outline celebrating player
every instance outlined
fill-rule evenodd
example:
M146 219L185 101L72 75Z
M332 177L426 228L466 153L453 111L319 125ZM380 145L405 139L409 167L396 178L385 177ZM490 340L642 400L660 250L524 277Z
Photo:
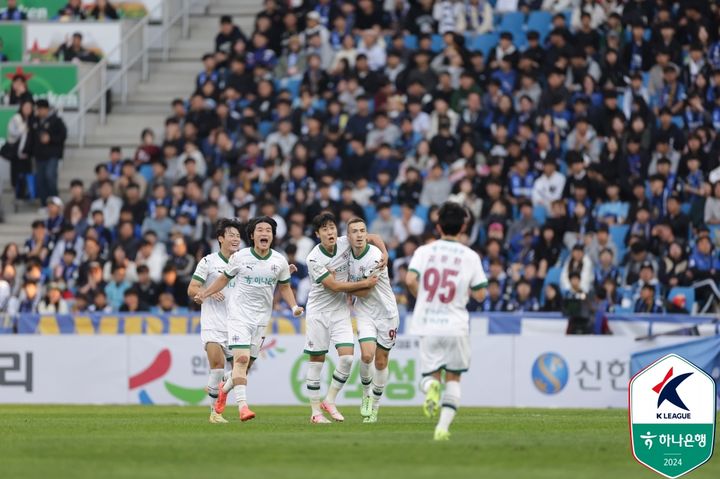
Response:
M297 317L303 314L303 308L297 305L289 282L291 272L287 260L279 253L271 248L277 227L276 222L271 217L263 216L251 220L247 227L247 235L252 247L245 248L233 254L222 275L217 278L207 289L198 293L196 300L202 301L223 289L233 278L236 284L228 301L228 314L227 331L229 347L233 354L233 366L232 377L223 384L214 409L221 414L224 409L227 395L234 386L241 421L247 421L255 417L255 413L248 408L246 391L248 367L257 356L264 332L272 314L275 285L277 284L282 298L292 309L293 315Z
M225 296L221 288L201 305L201 339L209 361L210 367L207 390L212 402L209 422L218 424L227 422L219 412L215 410L215 403L218 396L218 387L223 377L226 358L231 361L232 355L228 349L228 337L226 320L227 316ZM199 262L188 288L188 296L194 299L205 283L213 283L215 279L222 276L231 255L238 250L241 242L240 229L239 223L229 219L221 219L218 224L216 232L216 238L220 246L220 251L206 256ZM229 290L234 285L230 283Z
M357 320L358 339L361 351L360 375L363 388L363 397L361 411L365 423L377 423L379 402L388 378L387 366L389 353L395 343L399 319L399 315L395 296L390 283L387 267L378 267L382 260L382 252L376 247L368 244L366 224L361 218L354 218L347 222L348 237L351 247L351 256L349 266L350 281L358 282L372 276L378 276L378 284L373 288L356 291L352 294L357 297L354 308ZM372 372L372 362L374 358L375 372ZM373 396L371 400L370 393L371 387Z
M424 406L425 415L431 417L436 414L440 397L440 385L441 371L445 370L445 391L442 401L440 416L434 435L434 440L448 440L450 435L448 430L459 406L461 393L460 382L461 373L467 371L470 362L469 315L466 309L470 289L474 298L481 302L484 298L487 281L479 255L456 240L466 227L466 211L456 203L446 202L439 210L438 230L442 239L420 247L415 252L409 265L406 283L409 290L417 299L409 331L421 337L421 366L423 374L421 389L426 395Z
M373 287L378 283L378 277L372 277L356 282L348 282L349 243L347 237L339 237L335 217L330 213L321 213L313 219L313 229L320 241L307 256L307 263L312 284L307 304L305 353L309 355L309 362L306 377L306 382L312 410L311 423L330 423L321 411L327 411L335 421L344 421L343 417L335 406L335 400L351 372L353 357L354 337L346 294ZM324 401L320 401L320 380L325 357L331 344L336 348L339 358L328 393ZM381 249L383 256L380 268L387 264L387 253L382 239L376 235L367 235L368 241Z

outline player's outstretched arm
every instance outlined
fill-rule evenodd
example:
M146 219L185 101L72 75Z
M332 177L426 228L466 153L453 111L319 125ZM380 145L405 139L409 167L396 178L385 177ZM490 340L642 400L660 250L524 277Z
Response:
M485 300L487 288L487 283L485 283L485 284L478 287L472 288L471 289L471 294L474 299L479 302L483 302Z
M200 290L194 297L194 301L199 304L209 297L219 292L226 287L230 280L230 279L227 275L223 274L218 277L209 287L204 290Z
M389 258L387 249L382 237L376 234L367 234L367 242L377 247L382 252L382 256L381 263L378 264L378 268L382 269L384 267L388 264L388 260Z
M336 280L333 274L330 274L322 280L321 284L326 288L334 292L353 293L360 290L373 288L378 283L378 277L374 276L357 282L342 282Z
M417 297L418 289L419 285L418 280L419 276L417 272L410 270L406 275L405 283L410 293L415 297Z
M301 316L305 309L300 306L298 306L291 287L289 283L280 283L278 286L279 291L282 298L291 308L294 316L297 317Z

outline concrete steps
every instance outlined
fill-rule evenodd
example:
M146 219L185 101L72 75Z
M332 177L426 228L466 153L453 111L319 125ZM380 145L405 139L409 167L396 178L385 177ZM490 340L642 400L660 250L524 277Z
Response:
M204 53L213 51L215 37L219 29L219 20L222 15L232 15L234 20L247 35L252 34L255 16L262 8L262 0L211 0L211 5L205 13L190 15L190 39L175 39L171 44L169 62L162 61L162 51L151 50L150 78L147 83L132 82L127 104L121 105L117 94L105 125L97 125L97 115L88 117L86 145L82 148L68 146L59 174L59 187L61 196L67 199L70 181L75 178L83 179L87 187L94 179L94 169L97 164L108 161L110 146L122 146L124 157L132 157L140 141L140 133L144 127L151 127L161 141L165 119L171 112L171 101L175 98L187 98L193 91L195 78L202 68L201 59ZM29 236L31 221L42 217L38 212L38 205L33 203L21 204L19 213L14 213L14 203L11 192L6 187L1 200L4 207L5 221L0 227L0 249L9 242L23 243Z

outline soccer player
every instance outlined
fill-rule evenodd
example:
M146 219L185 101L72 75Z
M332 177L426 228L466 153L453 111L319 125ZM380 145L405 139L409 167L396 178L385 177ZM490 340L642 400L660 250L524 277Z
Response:
M233 369L231 378L223 384L216 401L215 410L221 413L224 409L228 392L234 388L241 421L247 421L255 418L255 413L248 407L246 390L248 368L251 363L253 353L257 355L265 329L270 319L273 309L274 290L277 284L282 298L291 308L294 316L298 317L303 314L303 308L297 305L290 284L290 267L286 259L279 253L271 248L276 232L277 224L271 217L263 216L251 220L246 228L249 241L253 246L241 250L232 255L223 273L205 290L198 293L196 300L203 301L222 289L234 278L235 284L228 302L227 341L233 356Z
M223 416L215 410L215 403L218 396L218 387L223 378L226 359L230 362L232 355L228 348L226 297L223 291L219 290L201 305L201 338L210 366L210 370L207 387L207 392L211 399L211 409L209 422L217 424L227 423ZM215 279L222 276L230 257L239 249L241 243L240 224L230 219L221 219L218 224L215 236L220 246L220 251L206 256L199 262L193 275L187 291L190 298L194 298L206 283L213 283ZM233 283L229 283L227 292L233 287Z
M410 262L406 279L406 284L411 294L417 298L410 327L410 333L420 336L421 366L422 374L421 389L426 396L424 404L425 415L431 417L436 414L440 399L440 387L441 371L445 370L445 391L442 401L440 415L434 434L434 440L448 440L450 435L448 430L459 406L461 393L460 382L461 374L470 367L469 314L466 308L470 290L475 300L483 302L487 280L477 253L457 241L467 226L465 209L457 203L445 202L438 211L439 218L437 228L441 239L417 249Z
M351 247L351 256L349 266L350 281L358 282L372 276L378 276L378 283L374 288L356 291L352 294L357 297L354 308L357 321L358 339L361 351L360 375L363 388L363 397L361 411L365 423L377 423L379 402L388 378L387 366L389 353L395 343L399 321L399 314L395 297L389 278L387 267L377 267L382 261L382 251L367 242L367 230L365 222L359 218L353 218L347 222L348 237ZM371 367L374 358L375 373Z
M327 411L335 421L342 422L344 418L334 405L337 395L344 385L351 371L353 360L354 337L346 294L374 287L378 281L378 277L372 277L356 282L348 282L350 247L347 237L338 237L338 230L335 218L331 213L322 213L313 218L313 229L320 242L308 255L306 260L312 284L307 304L305 353L309 355L309 361L306 377L306 385L310 398L312 423L330 423L322 411ZM331 344L335 346L339 357L325 401L320 401L320 380L325 357ZM383 258L380 267L384 267L387 262L387 252L381 238L376 235L368 235L368 241L382 250Z

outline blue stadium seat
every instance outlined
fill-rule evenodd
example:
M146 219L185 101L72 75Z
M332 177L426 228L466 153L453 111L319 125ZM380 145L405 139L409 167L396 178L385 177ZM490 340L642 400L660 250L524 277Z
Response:
M297 78L284 78L280 80L276 80L276 90L284 89L288 90L293 98L297 98L299 95L300 87L301 83L301 79Z
M540 206L536 205L534 206L533 207L533 216L540 225L544 224L547 217L547 211L544 206Z
M618 249L618 257L621 258L621 248L624 254L625 247L625 238L630 226L625 224L621 224L619 225L610 225L609 230L610 236L613 241Z
M418 44L418 40L417 36L408 34L409 35L405 35L404 39L405 47L411 50L413 50L417 49Z
M503 15L499 25L497 29L502 32L503 31L507 31L512 33L516 39L523 33L523 31L525 20L525 16L523 12L508 12Z
M437 34L433 34L431 38L431 50L434 52L438 52L442 51L445 46L442 35Z
M686 202L681 204L681 212L687 215L690 213L692 204Z
M375 206L365 206L364 209L365 218L367 226L369 227L372 222L374 221L377 216L377 210Z
M258 130L260 135L263 139L265 138L273 131L274 127L274 122L270 121L261 121L259 125Z
M402 213L402 210L401 205L397 204L393 204L391 207L391 213L393 217L400 217Z
M481 51L487 59L490 50L496 46L498 42L499 35L493 32L480 35L474 36L473 40L470 45L470 51Z
M545 279L545 284L553 284L560 285L560 279L562 271L562 266L555 266L548 269Z
M526 31L534 30L538 32L540 36L540 42L544 41L551 28L552 14L547 11L532 11L529 15L526 27Z
M422 219L424 222L427 218L427 216L429 211L429 207L422 205L418 204L415 210L415 215Z
M695 302L695 289L691 287L673 287L670 291L668 295L668 300L671 301L678 295L683 295L685 298L685 308L688 312L693 313Z
M676 115L674 116L673 116L671 120L673 124L677 126L678 128L683 129L685 126L684 118L682 116Z

